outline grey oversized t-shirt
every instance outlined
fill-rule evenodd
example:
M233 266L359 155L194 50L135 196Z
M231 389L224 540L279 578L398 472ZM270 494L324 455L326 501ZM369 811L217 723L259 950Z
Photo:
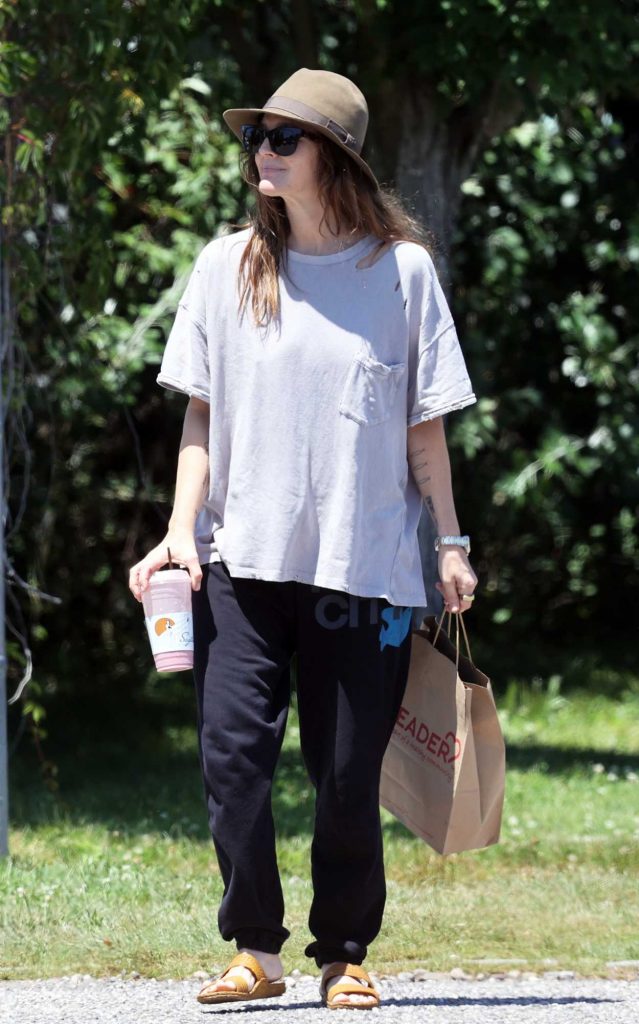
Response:
M407 462L407 427L476 402L451 314L428 252L416 243L397 242L367 269L357 265L377 243L371 235L338 254L311 256L289 250L287 270L280 273L281 316L278 323L256 328L249 312L238 318L238 265L251 229L211 240L199 254L183 295L164 351L158 384L210 402L210 487L196 522L195 537L200 564L223 560L232 575L276 581L295 580L369 597L384 597L393 605L427 607L416 533L423 502Z

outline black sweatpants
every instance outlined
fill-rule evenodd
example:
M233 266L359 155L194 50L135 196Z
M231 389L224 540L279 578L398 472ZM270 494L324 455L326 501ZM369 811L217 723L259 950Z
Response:
M381 764L405 688L410 657L412 608L392 607L385 598L365 598L297 581L276 582L232 577L224 562L204 565L201 589L193 594L195 660L194 664L200 756L210 827L225 888L217 920L223 938L247 947L277 953L290 933L283 925L284 903L276 859L275 833L271 807L272 781L284 735L290 696L290 662L297 651L297 692L302 755L316 795L311 867L314 894L308 924L315 939L304 951L320 965L333 961L362 962L381 925L386 893L378 795Z

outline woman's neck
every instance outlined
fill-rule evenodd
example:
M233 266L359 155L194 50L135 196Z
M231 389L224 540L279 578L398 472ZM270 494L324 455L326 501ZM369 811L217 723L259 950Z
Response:
M290 226L290 231L287 241L287 247L295 252L306 255L327 255L339 252L363 238L363 233L342 232L338 236L331 233L326 223L321 224L324 212L319 201L311 207L303 206L287 201L286 205L287 215Z

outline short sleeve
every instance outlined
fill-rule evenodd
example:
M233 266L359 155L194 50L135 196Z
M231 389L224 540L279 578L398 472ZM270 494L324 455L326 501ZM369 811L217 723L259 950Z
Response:
M431 257L423 250L426 260L424 268L425 279L420 290L420 298L411 330L408 391L408 427L413 426L422 421L432 419L477 402L468 372L452 315L440 284Z
M206 328L206 272L205 249L196 260L181 298L165 348L159 372L156 379L158 384L170 390L178 391L210 402L210 384L207 335Z

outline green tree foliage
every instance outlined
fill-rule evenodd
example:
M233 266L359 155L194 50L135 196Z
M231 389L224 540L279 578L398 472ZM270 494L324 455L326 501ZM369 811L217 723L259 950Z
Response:
M51 4L34 19L26 0L0 3L0 80L6 96L2 117L3 232L11 238L15 369L8 437L12 480L9 549L15 571L35 589L29 597L13 583L7 612L18 629L33 639L36 682L47 696L102 704L108 695L121 707L169 688L151 669L140 609L127 590L127 568L158 540L169 516L184 399L156 387L155 373L180 292L197 251L223 224L243 218L245 199L237 168L237 145L220 120L225 106L263 101L276 83L301 64L323 66L354 76L372 96L374 153L381 164L398 156L402 89L428 80L443 105L437 116L455 118L462 137L479 97L490 94L495 116L524 104L516 126L484 139L463 182L455 235L445 240L454 258L456 288L450 297L480 402L449 422L459 520L473 537L472 560L481 581L468 629L484 641L483 661L528 674L544 669L547 651L572 653L590 646L601 661L613 656L608 640L618 628L622 655L630 650L619 605L637 591L637 295L632 276L638 258L636 105L631 77L623 92L630 8L536 2L459 4L249 2L112 2ZM60 598L56 606L38 596L38 589ZM20 675L16 644L12 674Z
M219 68L204 80L189 26L196 4L93 4L89 20L82 5L74 5L75 25L55 6L40 18L29 20L27 3L15 2L4 16L5 58L2 179L4 232L11 242L11 285L16 324L6 398L12 405L8 435L13 520L6 538L16 571L32 589L27 603L14 575L7 610L18 631L35 642L34 689L92 699L102 686L120 700L150 673L140 647L144 620L126 588L126 567L169 515L180 408L164 401L154 381L164 340L195 254L221 221L234 220L240 211L236 148L208 110L211 91L223 74ZM24 666L14 641L10 683L15 683ZM154 32L146 31L150 7Z
M475 175L466 182L460 225L455 242L459 307L466 316L466 349L482 399L461 418L453 433L470 463L462 491L482 517L484 582L492 598L478 609L483 633L495 636L488 618L520 645L528 638L597 647L604 657L613 657L612 642L629 655L628 609L639 587L639 540L637 524L639 493L639 343L636 290L633 281L639 256L637 103L605 105L591 92L549 117L522 123L485 152Z

